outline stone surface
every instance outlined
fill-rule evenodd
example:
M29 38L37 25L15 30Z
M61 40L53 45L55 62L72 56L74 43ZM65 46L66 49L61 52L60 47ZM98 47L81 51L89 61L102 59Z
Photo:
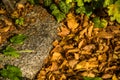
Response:
M59 24L54 20L53 16L50 15L45 9L40 6L35 6L33 10L33 11L28 14L27 14L26 18L30 19L34 19L35 21L34 23L30 23L26 25L30 27L28 28L22 32L23 34L27 35L28 38L25 41L23 45L16 45L12 46L19 50L34 50L34 52L26 53L20 53L21 55L21 57L17 59L4 60L3 62L7 64L11 64L17 66L22 70L23 76L23 77L27 77L27 78L35 80L34 79L35 77L38 72L41 68L43 63L43 60L47 57L49 53L52 48L52 44L53 40L55 40L57 38L56 29L57 28Z

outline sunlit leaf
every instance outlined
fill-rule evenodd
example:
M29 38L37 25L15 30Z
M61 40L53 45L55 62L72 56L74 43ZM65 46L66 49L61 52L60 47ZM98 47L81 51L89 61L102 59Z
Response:
M101 28L102 28L106 27L108 23L107 22L105 19L101 19L101 21L99 17L95 17L93 20L94 23L94 27Z
M26 36L22 34L17 34L19 35L16 35L10 38L10 42L17 44L23 44L23 43L26 38Z
M22 80L20 78L22 77L22 73L20 69L21 68L15 67L17 66L7 65L4 69L0 70L0 72L1 76L5 78L9 78L11 80Z
M116 1L115 4L112 4L108 6L108 15L112 17L111 18L112 21L115 20L119 23L120 23L120 0Z
M3 49L3 54L8 56L19 57L20 56L18 52L13 48L9 46L8 45L4 51Z
M98 77L93 78L91 77L83 77L84 80L104 80L102 78Z

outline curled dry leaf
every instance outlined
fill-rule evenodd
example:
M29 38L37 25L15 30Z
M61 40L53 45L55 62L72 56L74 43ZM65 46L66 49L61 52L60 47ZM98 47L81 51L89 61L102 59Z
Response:
M91 25L88 29L88 37L91 37L92 35L93 29L93 25Z
M112 80L118 80L118 79L115 74L112 76Z
M22 4L22 3L18 3L17 6L18 9L22 9L26 7Z
M70 32L71 31L67 28L62 26L61 28L61 32L58 33L58 35L62 37L67 36Z
M8 27L5 27L1 29L0 28L0 32L6 32L10 30L10 26L6 26Z
M89 61L82 61L80 62L76 65L75 70L85 70L92 69L98 67L98 61L93 62L91 61L87 62Z
M108 33L103 31L104 32L99 32L97 35L97 37L102 38L111 39L109 38L114 38L114 35L112 33Z
M58 69L58 65L57 62L52 62L52 65L50 67L50 71L54 71Z
M80 75L90 77L95 77L95 74L91 72L84 72Z
M88 44L90 45L85 45L87 46L83 47L83 50L90 51L93 49L94 50L95 49L95 45L93 44Z
M103 80L104 79L108 79L112 77L112 75L110 74L106 74L108 73L102 75Z
M67 16L67 24L68 28L72 30L73 31L77 28L79 24L77 22L75 16L71 13L70 12Z
M68 63L71 68L74 68L75 66L78 62L78 60L70 60L69 63Z
M5 10L1 8L0 10L0 14L5 14L7 12Z
M61 53L57 52L55 52L52 54L51 61L55 61L61 59L62 57Z
M83 45L85 42L85 40L83 38L78 44L78 48L80 49Z

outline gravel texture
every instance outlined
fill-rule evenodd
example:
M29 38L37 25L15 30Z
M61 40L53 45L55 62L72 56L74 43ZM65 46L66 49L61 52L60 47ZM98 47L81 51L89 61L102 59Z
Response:
M27 14L26 18L30 19L34 19L35 21L36 22L32 22L28 24L27 22L26 25L29 26L26 30L22 32L23 34L27 35L27 39L25 41L23 45L16 45L12 46L19 50L33 50L33 52L27 53L19 53L21 54L20 58L17 59L13 58L9 60L7 59L3 61L2 60L3 64L11 64L19 67L20 68L21 68L23 75L23 77L29 78L31 80L35 80L35 77L37 73L38 73L41 68L43 64L43 60L47 57L49 53L52 48L52 43L57 37L56 28L60 25L54 20L53 16L50 15L45 9L40 6L35 6L33 10L33 11L28 14Z

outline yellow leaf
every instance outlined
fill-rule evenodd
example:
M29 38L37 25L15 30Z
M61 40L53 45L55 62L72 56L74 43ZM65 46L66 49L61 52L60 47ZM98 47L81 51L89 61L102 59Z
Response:
M52 61L58 60L62 58L62 55L58 52L54 52L51 58L51 62Z
M112 78L112 80L118 80L118 79L115 74L114 74Z
M71 13L70 12L67 16L67 24L68 28L72 30L73 31L77 28L79 24L78 24L76 19L74 15Z
M62 37L67 36L70 32L68 28L67 30L67 28L62 26L61 28L61 32L58 33L58 35Z
M5 27L1 29L0 28L0 32L7 32L10 28L10 26L6 26L8 27Z

